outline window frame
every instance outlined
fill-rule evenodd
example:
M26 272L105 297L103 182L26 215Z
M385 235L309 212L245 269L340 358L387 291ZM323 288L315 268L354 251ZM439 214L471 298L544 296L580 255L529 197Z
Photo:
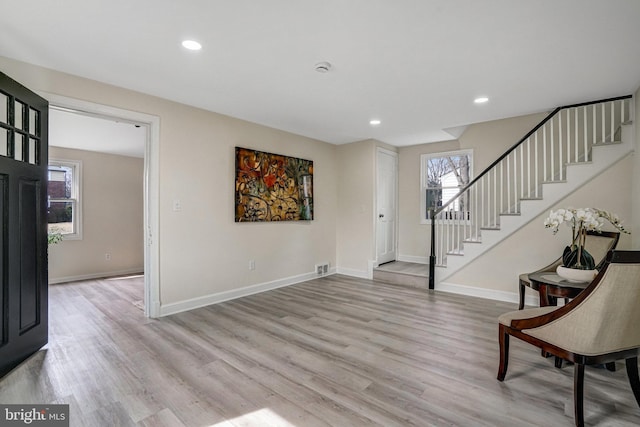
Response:
M73 233L62 233L63 240L82 240L83 236L82 223L83 225L82 214L82 161L78 160L72 160L56 158L49 158L48 167L48 175L51 167L66 167L71 169L72 177L71 194L71 198L55 199L48 198L47 202L69 202L73 203L73 212L72 219Z
M420 159L420 224L431 224L431 219L427 210L427 190L442 189L460 188L459 186L455 187L433 187L428 185L428 163L430 159L454 156L460 156L467 155L469 162L469 182L473 180L473 149L464 149L462 150L457 150L444 152L428 153L421 154Z

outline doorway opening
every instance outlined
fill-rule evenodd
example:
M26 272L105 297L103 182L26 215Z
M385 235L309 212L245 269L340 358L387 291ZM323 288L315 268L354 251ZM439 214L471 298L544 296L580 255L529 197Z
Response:
M143 165L141 191L143 201L142 216L142 229L138 226L140 248L143 253L144 288L142 301L131 301L144 310L145 316L156 317L160 316L158 250L157 244L158 226L158 167L159 117L46 93L50 103L50 111L56 121L56 116L67 126L76 127L76 131L87 126L95 132L104 135L114 130L117 136L100 140L100 138L81 138L77 140L71 139L58 141L55 128L51 126L52 134L50 138L53 152L58 146L63 153L65 148L91 151L97 153L116 154L105 158L116 159L142 159ZM111 261L114 254L101 248L104 253L98 252L103 261ZM103 228L103 233L118 233L117 226L112 223ZM122 270L117 276L129 273ZM117 163L111 166L117 169ZM88 275L87 279L95 278ZM118 129L124 133L118 134ZM88 214L85 209L84 216Z

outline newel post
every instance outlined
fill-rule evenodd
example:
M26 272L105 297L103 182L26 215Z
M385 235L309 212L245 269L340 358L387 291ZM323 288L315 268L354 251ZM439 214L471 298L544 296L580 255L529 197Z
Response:
M436 261L435 248L435 210L431 208L430 212L431 222L431 244L429 262L429 283L428 285L430 290L435 289L435 265Z

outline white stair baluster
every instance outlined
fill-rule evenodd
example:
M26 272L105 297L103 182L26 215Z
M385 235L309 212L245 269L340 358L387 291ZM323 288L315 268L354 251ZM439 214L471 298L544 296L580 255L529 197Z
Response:
M547 166L548 162L547 153L547 144L546 127L546 123L543 127L543 181L547 181Z
M601 104L601 111L602 121L601 126L602 134L602 138L601 142L604 143L606 142L606 135L605 137L606 129L605 110L605 103Z
M614 142L615 128L615 104L613 101L610 103L611 107L611 125L610 138L610 142Z
M538 172L539 168L538 161L538 132L536 132L534 142L534 157L535 161L534 172L535 176L534 180L535 190L535 197L538 198L539 196L539 191L538 189L540 185L539 180Z
M583 127L584 125L583 134L583 141L584 145L583 150L584 148L583 161L586 161L585 162L589 161L588 148L588 136L587 115L587 106L584 106L583 113Z
M575 152L574 161L576 164L579 160L579 130L578 132L579 126L579 110L577 107L574 112L575 117L574 130L574 154Z

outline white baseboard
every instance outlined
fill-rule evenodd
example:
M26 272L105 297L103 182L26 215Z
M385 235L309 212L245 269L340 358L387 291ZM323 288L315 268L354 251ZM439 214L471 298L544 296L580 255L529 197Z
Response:
M422 264L427 264L429 263L429 259L428 257L424 257L408 255L399 254L397 258L398 258L398 261L415 263Z
M442 282L437 284L435 290L457 294L482 298L506 302L519 303L519 295L518 293L466 286L450 283ZM531 295L525 295L525 305L538 307L539 303L539 299Z
M354 269L337 267L336 269L336 273L348 276L360 278L365 279L370 279L369 274L367 271L358 270Z
M313 272L281 279L274 281L251 285L246 287L204 296L174 303L161 305L156 311L160 317L169 315L227 301L279 288L322 277ZM518 303L520 297L516 293L473 287L444 282L436 285L436 290L440 291L500 301ZM329 273L325 275L340 274L364 279L368 279L368 271L337 267L331 268ZM531 306L538 306L538 300L535 296L529 295L525 297L525 304ZM125 272L124 274L130 274L135 272ZM106 277L101 276L87 278ZM78 278L77 280L83 280L83 278Z
M451 283L442 282L436 285L436 290L439 291L469 296L482 298L506 302L519 303L519 293L501 291L483 288L479 288ZM371 279L365 271L338 267L336 273L364 279ZM525 295L525 306L539 306L539 300L536 296L530 295ZM406 262L413 262L423 264L428 264L428 262L420 262L421 257L411 257L401 256L398 260Z
M77 281L97 279L116 276L135 274L141 274L144 270L143 266L130 269L113 271L112 271L82 275L72 276L53 278L49 278L48 281L49 284L57 284Z
M336 273L336 268L330 268L329 274L319 275L314 272L263 283L251 285L241 288L200 297L169 304L161 304L159 311L160 317L178 313L243 297L291 285L334 274Z

